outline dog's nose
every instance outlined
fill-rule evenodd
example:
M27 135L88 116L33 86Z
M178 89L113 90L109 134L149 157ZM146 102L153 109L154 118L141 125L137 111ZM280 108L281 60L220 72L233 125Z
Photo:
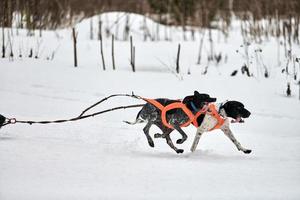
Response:
M246 109L243 109L242 117L244 118L248 118L251 114L251 112Z

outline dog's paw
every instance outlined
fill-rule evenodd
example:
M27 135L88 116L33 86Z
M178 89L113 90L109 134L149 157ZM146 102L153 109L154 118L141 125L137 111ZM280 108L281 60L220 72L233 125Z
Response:
M152 141L148 141L148 144L151 146L149 147L154 147L154 142Z
M181 139L179 139L175 142L178 144L182 144L185 140Z
M253 150L247 149L243 151L245 154L250 154L252 151Z
M185 151L182 149L178 149L176 150L177 154L183 153Z

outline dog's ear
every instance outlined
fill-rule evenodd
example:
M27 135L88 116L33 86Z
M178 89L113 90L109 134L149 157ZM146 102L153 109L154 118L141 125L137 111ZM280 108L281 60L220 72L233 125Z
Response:
M195 98L196 97L201 95L200 94L199 92L195 90L194 93Z
M208 94L204 93L199 93L198 91L194 91L194 95L195 99L199 101L200 102L215 102L216 100L216 98L211 98Z

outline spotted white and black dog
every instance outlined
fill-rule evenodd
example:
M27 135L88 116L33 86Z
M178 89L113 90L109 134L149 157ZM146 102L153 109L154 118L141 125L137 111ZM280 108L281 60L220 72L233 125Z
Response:
M164 125L162 121L161 115L161 111L151 103L146 103L142 108L137 115L135 122L124 121L129 124L146 123L146 125L143 130L146 137L150 146L154 148L154 144L153 140L149 134L149 129L153 124L160 128L163 134L157 133L153 136L156 138L165 138L168 145L178 153L183 153L184 149L178 149L173 143L170 137L170 133L175 129L182 135L182 138L177 140L176 144L182 144L187 138L186 133L182 130L180 126L189 120L189 117L185 114L183 110L179 109L175 109L167 113L166 117L168 122L174 129L169 128ZM243 118L248 118L251 113L246 109L245 109L243 104L237 101L229 101L220 104L216 104L217 109L219 113L225 120L224 124L220 128L231 140L237 147L237 148L245 153L251 153L251 150L243 148L236 139L232 133L229 127L230 122L228 118L233 118L237 122L243 122ZM216 101L216 98L212 98L206 94L201 94L195 91L193 96L189 96L184 99L183 102L194 114L210 103ZM208 131L212 129L217 124L217 120L211 115L207 112L206 114L203 114L198 117L197 121L199 125L196 134L191 150L193 152L196 148L201 137L203 133ZM161 105L165 106L178 101L179 100L174 100L166 99L160 98L162 99L156 99Z
M230 123L233 122L243 123L244 122L243 118L247 118L249 117L251 113L247 110L241 102L235 101L227 101L223 103L218 103L216 104L216 108L223 119L225 119L224 123L220 128L229 139L234 143L238 150L243 152L247 154L251 153L251 150L243 147L233 134L230 128ZM206 114L201 124L197 129L197 130L192 146L190 150L193 152L195 151L200 139L204 132L207 132L213 128L217 123L217 119L212 116L213 115L207 114ZM230 118L234 119L235 120L230 120Z

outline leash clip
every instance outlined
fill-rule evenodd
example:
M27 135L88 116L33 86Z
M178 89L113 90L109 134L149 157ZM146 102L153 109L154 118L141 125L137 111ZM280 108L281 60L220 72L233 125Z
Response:
M12 119L8 119L8 123L11 124L15 124L17 122L16 118L10 118Z

